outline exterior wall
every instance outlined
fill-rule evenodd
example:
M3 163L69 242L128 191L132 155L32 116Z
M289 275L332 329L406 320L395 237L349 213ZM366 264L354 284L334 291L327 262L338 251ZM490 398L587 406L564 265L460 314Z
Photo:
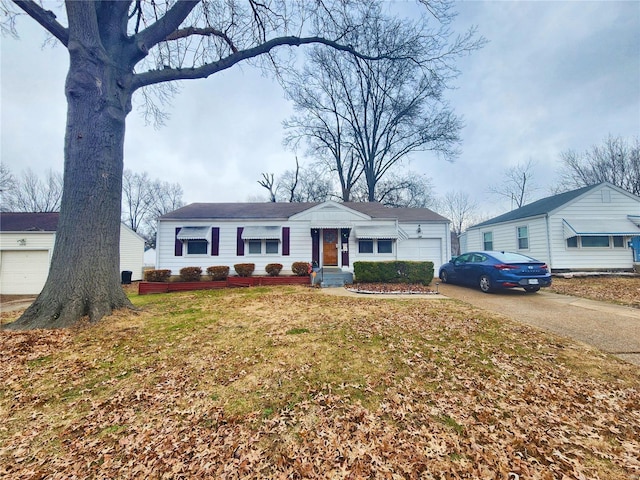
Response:
M493 231L493 249L519 252L545 262L554 270L606 269L604 270L631 269L633 265L632 250L627 246L632 237L624 237L623 247L585 248L569 248L564 237L563 219L569 219L586 221L593 219L627 220L628 215L640 214L640 200L605 185L601 188L592 190L583 196L546 216L529 218L467 230L463 235L463 242L467 242L464 251L483 250L483 232ZM525 225L529 226L529 250L517 250L517 237L516 228ZM603 195L603 190L609 192Z
M205 273L207 267L217 265L226 265L230 267L230 274L234 275L233 265L239 263L255 263L255 275L266 275L265 267L269 263L282 263L282 275L292 274L291 267L294 262L312 262L311 228L320 221L326 223L327 228L351 228L348 245L349 251L349 266L343 265L339 254L339 265L346 271L353 271L353 261L379 261L399 259L433 261L436 271L443 262L448 261L449 241L449 223L421 223L422 237L418 238L416 231L418 224L404 224L400 227L411 235L409 240L397 239L393 245L393 253L379 255L374 247L374 254L358 254L358 240L354 232L358 227L372 224L379 225L386 223L395 227L395 220L381 221L374 221L351 217L350 226L346 225L348 214L338 219L331 220L314 216L313 222L301 215L291 221L191 221L169 220L160 221L158 226L157 249L157 269L170 269L173 275L178 275L181 268L188 266L200 266ZM290 255L282 256L282 242L279 243L279 254L249 254L247 247L243 256L237 256L237 228L251 225L290 227ZM185 248L182 256L176 256L174 251L175 229L186 226L220 227L218 255L210 256L211 248L210 244L207 255L188 255ZM336 223L343 227L333 227ZM322 259L322 241L320 256Z
M623 248L606 247L568 248L564 236L562 219L586 220L600 218L626 220L628 215L640 214L640 201L609 187L605 186L603 188L588 192L585 196L555 212L549 218L553 256L552 269L564 269L576 270L585 269L603 269L607 270L628 269L633 268L633 254L628 244L632 237L624 237ZM610 201L603 201L603 192L606 188L609 193Z
M121 225L120 242L120 271L132 271L132 280L141 280L143 277L144 239L125 225Z
M50 232L44 232L8 233L0 233L0 293L25 295L30 294L38 294L44 285L47 276L56 233ZM21 245L23 239L25 244ZM3 257L5 261L3 266Z

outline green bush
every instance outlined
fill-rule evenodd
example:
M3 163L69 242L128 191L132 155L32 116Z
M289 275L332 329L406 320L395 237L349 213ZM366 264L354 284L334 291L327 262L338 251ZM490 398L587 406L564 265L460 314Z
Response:
M201 277L202 271L201 267L185 267L180 270L180 281L200 281Z
M271 263L266 265L265 269L268 275L273 276L278 276L283 267L283 265L278 263Z
M250 277L255 269L255 264L253 263L242 263L240 264L236 264L235 263L234 268L238 276L243 277Z
M294 275L301 276L305 276L309 275L309 263L307 262L294 262L292 265L292 271Z
M354 262L354 275L356 282L387 283L403 283L428 285L433 280L434 270L433 262L399 261L386 261L384 262Z
M168 282L170 278L171 274L171 270L166 269L160 269L158 270L148 270L144 272L144 277L145 281L152 282Z
M210 280L215 281L219 281L226 280L228 276L230 268L227 266L211 266L206 269L207 274L210 278Z

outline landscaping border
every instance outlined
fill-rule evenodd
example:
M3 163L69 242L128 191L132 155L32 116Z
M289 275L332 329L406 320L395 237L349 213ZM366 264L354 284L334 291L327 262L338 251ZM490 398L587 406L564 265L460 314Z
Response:
M138 294L141 295L179 291L205 290L226 288L260 286L295 285L310 285L310 278L307 276L257 276L245 277L233 276L221 281L203 281L181 282L153 282L141 281L138 285Z

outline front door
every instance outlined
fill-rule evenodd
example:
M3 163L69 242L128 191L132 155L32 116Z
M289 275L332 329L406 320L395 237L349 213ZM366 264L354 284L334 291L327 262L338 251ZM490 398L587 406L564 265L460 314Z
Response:
M338 241L339 237L338 233L338 229L323 229L323 266L338 266Z

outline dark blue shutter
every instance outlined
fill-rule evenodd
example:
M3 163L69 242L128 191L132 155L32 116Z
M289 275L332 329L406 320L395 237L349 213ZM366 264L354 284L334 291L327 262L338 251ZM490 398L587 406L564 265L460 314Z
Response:
M237 230L237 256L244 256L244 242L242 238L243 227L238 227Z

